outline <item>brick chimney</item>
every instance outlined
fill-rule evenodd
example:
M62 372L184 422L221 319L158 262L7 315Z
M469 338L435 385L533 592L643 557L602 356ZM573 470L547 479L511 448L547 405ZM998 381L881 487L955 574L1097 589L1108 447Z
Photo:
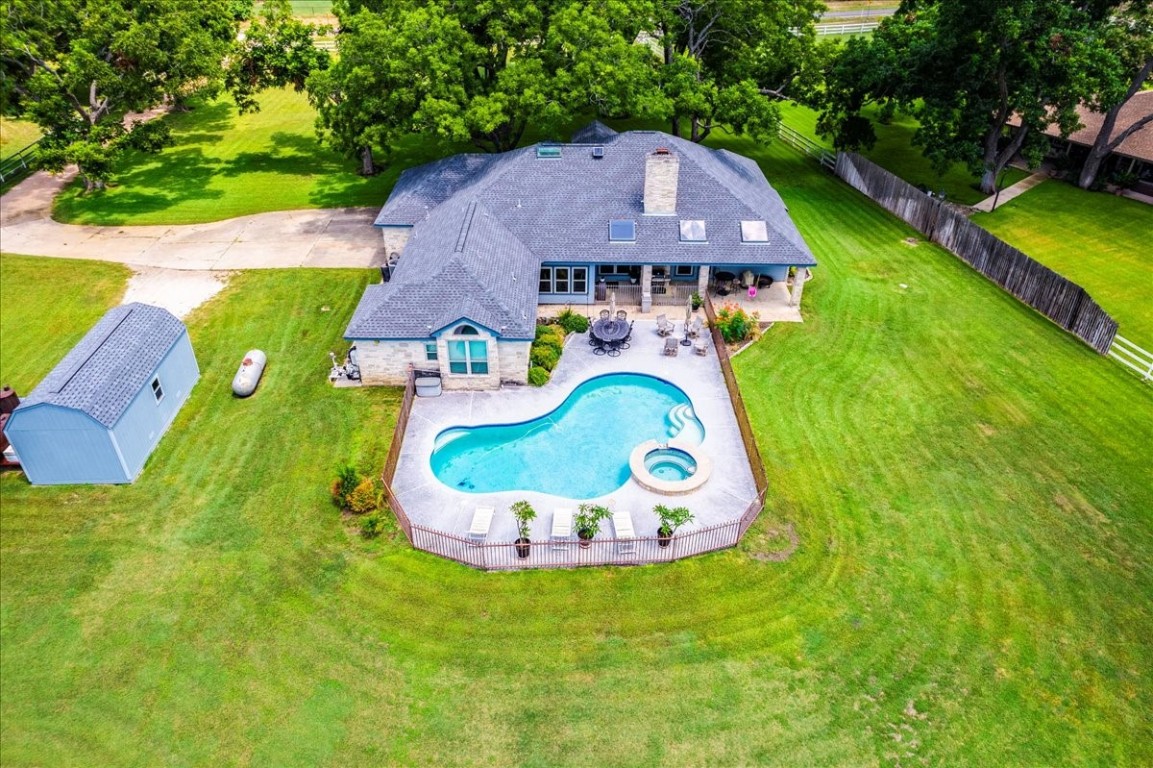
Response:
M679 164L678 158L667 149L662 147L657 149L646 157L644 191L644 214L674 215L676 210Z

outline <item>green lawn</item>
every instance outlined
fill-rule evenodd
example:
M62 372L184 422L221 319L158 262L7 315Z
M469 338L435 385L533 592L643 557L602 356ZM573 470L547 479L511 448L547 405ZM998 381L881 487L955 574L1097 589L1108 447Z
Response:
M115 185L103 193L84 196L82 183L74 183L57 199L53 216L62 222L103 225L197 223L262 212L291 209L381 205L401 168L434 158L433 150L420 150L415 142L399 150L399 161L386 172L367 179L356 174L356 161L318 147L313 125L315 114L304 96L289 89L268 91L260 95L261 112L240 116L228 97L197 105L191 112L168 116L176 143L157 156L130 152L117 166Z
M944 191L950 200L971 206L987 197L978 189L979 178L975 177L962 165L956 164L944 175L938 174L921 154L921 150L912 145L912 138L918 124L912 116L897 114L889 125L874 122L878 140L874 148L863 155L912 184L924 186L934 191ZM816 135L817 112L805 106L791 102L781 103L782 119L785 124L832 150L832 142ZM1002 188L1007 187L1028 176L1026 172L1011 167L1002 175ZM867 112L875 120L875 111Z
M324 381L328 359L370 273L304 270L243 273L188 320L203 377L138 482L129 488L32 488L12 472L0 478L0 735L5 763L15 765L831 765L1150 765L1149 712L1153 710L1153 487L1148 480L1153 400L1138 382L935 247L905 245L911 230L786 148L730 140L724 145L759 158L822 263L805 294L805 324L778 324L735 362L770 478L768 509L739 549L660 567L484 575L410 549L395 531L369 544L348 534L327 499L327 485L341 460L380 467L399 401L394 389L332 390ZM43 332L29 268L71 308L90 280L75 264L5 258L0 261L4 344L40 351L44 364L2 370L23 390L68 347L72 329ZM239 354L257 345L270 353L270 367L256 397L238 402L228 392ZM796 527L801 547L783 563L765 560L785 522ZM71 326L89 323L90 308L76 308Z
M1047 266L1082 286L1119 322L1121 334L1147 348L1153 348L1153 254L1150 235L1153 231L1153 207L1121 197L1081 190L1074 185L1055 181L1048 181L1000 207L993 213L974 216L972 220Z
M6 118L0 118L0 160L4 160L40 139L41 133L38 127L33 123L21 120L13 120Z

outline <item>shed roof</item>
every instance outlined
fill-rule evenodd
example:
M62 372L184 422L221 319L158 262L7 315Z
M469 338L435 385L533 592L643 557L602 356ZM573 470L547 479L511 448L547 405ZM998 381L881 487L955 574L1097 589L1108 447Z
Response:
M17 412L39 404L50 404L83 412L108 428L112 428L140 390L149 382L152 375L173 345L187 331L180 320L163 308L141 303L131 303L112 308L22 401Z

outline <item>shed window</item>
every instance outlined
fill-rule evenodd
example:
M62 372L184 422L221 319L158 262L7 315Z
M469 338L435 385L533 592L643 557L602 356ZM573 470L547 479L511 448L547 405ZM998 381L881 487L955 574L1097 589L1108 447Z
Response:
M161 383L158 377L153 379L151 386L156 402L158 403L162 401L164 394Z

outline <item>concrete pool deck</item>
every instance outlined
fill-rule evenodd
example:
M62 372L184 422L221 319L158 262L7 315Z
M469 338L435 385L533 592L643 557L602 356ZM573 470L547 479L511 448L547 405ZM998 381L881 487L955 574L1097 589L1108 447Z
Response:
M616 358L594 355L586 334L571 334L553 378L545 387L507 386L498 391L445 393L435 398L415 398L392 490L414 524L465 537L476 506L490 506L496 509L487 540L491 542L513 542L517 537L515 522L508 508L516 500L527 499L538 513L529 537L534 541L548 540L554 507L574 508L583 501L631 512L637 536L655 536L658 520L651 510L658 504L689 507L696 519L681 529L681 533L739 519L756 497L755 484L715 351L711 348L706 356L695 355L691 347L681 347L676 358L661 355L665 340L657 335L655 321L637 320L630 348ZM632 479L612 493L586 500L574 500L537 492L464 493L444 485L433 474L429 460L437 434L449 427L528 421L557 408L582 381L607 373L640 373L660 377L680 387L689 397L706 434L699 449L712 458L716 470L701 489L681 496L662 496L641 487ZM582 453L596 448L582 445L572 447L572 462L579 462ZM613 538L612 525L605 523L597 539ZM636 444L651 439L652 435L637 435Z

